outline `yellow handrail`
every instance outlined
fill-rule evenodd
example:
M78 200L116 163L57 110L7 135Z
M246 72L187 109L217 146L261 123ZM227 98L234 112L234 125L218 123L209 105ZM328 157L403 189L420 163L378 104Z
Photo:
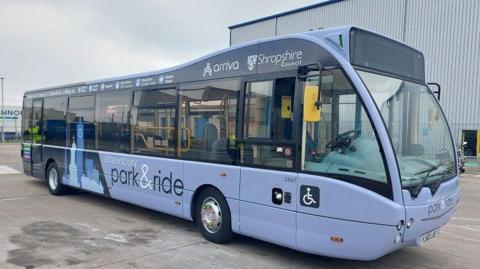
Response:
M171 148L167 146L163 146L157 147L154 144L150 147L148 142L143 133L137 133L137 131L143 129L143 130L147 129L160 130L169 130L174 131L176 127L143 127L135 126L132 128L133 136L133 137L138 136L143 140L143 142L148 149L152 149L164 150L168 153L169 152ZM183 152L189 151L191 146L191 130L188 128L183 127L180 129L185 129L186 132L187 144L186 148L180 148L180 151Z

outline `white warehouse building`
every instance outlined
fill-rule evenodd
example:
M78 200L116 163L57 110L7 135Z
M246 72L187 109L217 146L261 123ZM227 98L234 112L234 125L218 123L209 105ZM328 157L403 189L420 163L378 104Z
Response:
M373 30L403 42L423 52L425 57L427 83L437 83L441 87L440 102L450 123L456 144L466 141L465 154L471 156L480 155L480 0L334 0L330 0L302 8L230 26L230 46L253 40L344 25L353 25ZM431 89L436 92L438 88L432 84Z

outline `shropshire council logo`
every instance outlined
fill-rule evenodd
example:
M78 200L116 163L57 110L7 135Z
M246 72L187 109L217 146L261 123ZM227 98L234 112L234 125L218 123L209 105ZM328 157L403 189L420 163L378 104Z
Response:
M251 71L255 69L257 61L258 55L250 55L252 56L248 56L247 61L247 65L249 70Z

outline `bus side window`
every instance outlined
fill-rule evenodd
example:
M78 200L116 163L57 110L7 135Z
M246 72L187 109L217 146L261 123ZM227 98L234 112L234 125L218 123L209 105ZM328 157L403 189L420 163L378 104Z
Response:
M46 145L66 146L66 130L65 113L67 101L66 97L60 96L62 97L48 97L44 99L43 120L43 125L45 140Z
M67 146L72 147L75 143L75 148L84 149L95 149L95 136L94 113L95 98L92 94L88 96L84 96L70 97L69 102L69 106L67 115L68 135L69 137Z
M320 82L316 77L308 78L305 82L305 86L320 86L321 114L320 121L303 121L302 134L302 170L311 173L326 174L333 177L367 184L381 185L384 191L387 187L387 176L378 141L372 126L358 95L346 77L340 69L324 70Z
M131 146L132 152L141 153L152 155L164 155L175 156L176 152L176 132L175 127L177 103L176 89L161 89L157 90L134 91L134 104L132 109Z
M236 151L230 146L235 144L235 136L237 112L237 102L240 91L240 80L236 79L231 79L227 80L219 80L190 84L185 84L180 86L180 112L179 127L182 129L179 132L179 138L182 148L179 153L183 157L187 159L202 160L206 160L224 163L234 163L236 156Z
M32 141L31 134L30 129L31 131L32 115L32 99L24 99L24 102L22 116L22 134L23 142L30 142Z
M130 134L128 120L128 115L130 108L130 92L126 91L120 92L112 92L98 93L96 97L95 122L96 132L96 145L98 149L113 152L129 152L130 141L129 138Z
M293 133L293 106L294 102L295 78L281 78L275 80L274 103L273 102L274 110L273 108L274 116L274 130L273 139L278 140L291 140Z
M31 123L29 128L33 143L43 143L44 139L43 140L42 120L42 116L43 100L39 99L35 99L33 102L32 113Z
M246 87L244 109L244 138L241 147L241 163L250 165L272 167L288 169L293 169L294 159L294 144L292 140L293 132L293 111L295 84L296 78L292 77L280 78L273 80L247 82Z

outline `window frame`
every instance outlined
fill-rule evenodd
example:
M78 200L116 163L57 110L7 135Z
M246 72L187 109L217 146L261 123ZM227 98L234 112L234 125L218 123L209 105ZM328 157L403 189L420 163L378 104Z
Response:
M376 193L385 197L388 199L393 201L393 187L388 164L382 144L379 138L378 131L362 97L359 93L357 88L351 79L342 67L338 66L333 67L326 70L335 69L339 69L351 86L360 103L361 107L364 111L369 121L372 126L382 159L385 171L386 183L376 181L365 178L355 176L339 174L302 170L301 163L302 156L298 155L296 164L298 173L325 177L327 178L331 178L353 184ZM305 81L299 79L300 87L299 91L300 95L300 106L303 108L303 100ZM303 145L302 137L297 135L298 149L298 154L302 154L301 149ZM299 123L303 123L303 109L299 113ZM321 82L322 69L319 74ZM296 129L300 129L300 127Z
M44 98L33 98L32 101L31 115L29 118L29 126L34 127L34 115L35 105L34 107L35 102L41 102L40 113L40 120L39 118L40 125L38 126L39 132L37 135L39 135L41 140L37 142L34 141L34 137L30 132L30 139L31 139L30 143L35 144L39 144L43 145L44 143L44 135L43 122Z
M240 141L239 132L239 127L243 126L243 118L241 114L243 110L244 86L244 80L245 76L236 76L234 77L229 77L203 80L183 82L177 85L177 109L176 113L177 121L176 130L178 135L178 128L180 126L181 96L182 86L189 85L202 84L206 84L217 81L229 81L234 80L238 83L239 87L237 91L238 92L237 103L237 112L235 116L236 123L234 133L236 137L236 141L235 156L231 161L225 161L208 159L192 158L187 156L183 156L177 151L175 158L179 160L193 161L198 162L220 164L224 165L228 165L241 166L240 162L240 158L238 144L239 139ZM177 137L177 144L178 142L178 136Z
M92 96L93 98L93 116L92 125L93 125L95 129L94 131L93 146L92 148L85 148L82 150L98 150L96 147L96 125L95 120L96 98L96 94L94 93L90 93L88 94L74 95L68 96L67 101L67 106L65 114L66 130L66 135L67 137L65 141L66 141L66 147L71 149L72 145L73 141L72 141L70 124L75 123L73 122L69 122L69 114L70 110L71 98L84 97ZM74 110L83 109L81 110L89 109L87 108L74 108Z
M165 108L174 108L175 110L174 133L178 134L178 127L179 119L178 121L179 111L179 85L178 84L159 86L152 87L152 86L142 88L140 87L134 88L130 93L130 100L129 121L130 131L132 131L134 118L133 117L133 109L144 108L155 108L159 106L149 105L143 106L135 105L135 92L140 92L168 90L175 90L175 100L174 105L170 106L162 105L159 107ZM134 137L131 134L130 137L129 154L141 156L159 157L163 158L176 159L180 160L178 153L178 135L174 135L175 147L176 149L174 154L172 155L161 153L137 152L133 151L134 147L132 145ZM138 118L138 114L137 116L136 121Z
M63 145L60 146L66 146L67 141L68 137L67 132L67 121L66 117L68 109L69 97L64 95L59 95L61 96L46 97L44 98L43 103L42 121L43 127L42 125L44 141L43 139L43 141L44 145L59 146L46 141L48 131L47 126L47 122L49 118L47 114L46 113L46 103L51 100L54 99L63 99L63 101L65 105L63 112L64 130L64 134L65 136L63 140Z
M238 105L237 124L237 165L241 167L247 167L298 173L298 162L301 152L298 150L301 146L298 140L299 115L301 111L301 104L300 99L303 95L303 90L299 88L300 82L298 70L287 70L289 71L284 71L244 76L241 79L241 85L240 100ZM274 101L271 104L272 111L271 116L272 128L269 138L250 138L245 136L245 119L247 118L245 114L245 106L247 94L247 83L252 82L273 81L272 98L274 99L275 91L275 80L283 78L295 78L295 87L293 97L294 99L292 103L293 105L292 113L294 113L292 128L292 139L275 139L272 133L274 130L274 121L275 113L273 113L274 109ZM290 145L294 151L292 157L292 168L264 165L260 165L245 163L241 163L241 149L240 144L267 145ZM299 95L300 91L302 91L302 95Z
M22 143L32 143L32 136L30 132L29 131L28 139L26 139L25 132L29 128L30 124L31 119L32 121L33 104L33 100L35 99L29 99L25 98L23 99L22 112L22 128L21 126L22 132ZM28 101L29 103L29 111L28 115L25 115L25 106L27 103Z
M442 114L445 119L447 118L444 111L440 105L439 100L434 94L430 87L423 81L416 81L413 79L404 77L379 70L370 69L355 65L352 65L356 75L357 75L361 82L367 89L368 96L373 100L373 95L368 89L362 77L358 73L358 71L361 71L394 78L425 86L427 88L427 92L435 99L439 106L439 110ZM387 127L388 126L384 118L381 113L381 110L378 106L376 102L373 102L376 110L379 114L383 125L387 131L386 132L390 145L392 145L392 149L397 169L395 170L399 176L402 189L408 189L403 187L401 180L401 174L400 169L399 162L395 148L393 146L393 140ZM457 148L456 150L455 142L453 138L451 129L450 125L447 120L447 128L449 132L452 141L453 151L456 155ZM442 182L447 181L453 178L459 174L457 173L456 175L443 179ZM458 161L454 162L455 167L455 171L458 171ZM430 186L427 183L426 186ZM437 184L436 182L433 184ZM436 185L439 186L440 184ZM382 150L383 153L383 147Z
M250 103L251 97L246 98L248 96L247 91L252 88L246 85L251 85L251 83L272 82L272 94L270 97L272 100L271 104L269 104L269 109L270 113L269 118L269 130L268 135L264 137L262 136L249 136L250 122L248 121L244 121L244 127L243 138L253 140L262 140L273 139L274 125L274 117L275 119L274 110L274 105L275 99L274 101L275 91L275 78L271 79L266 79L251 81L246 81L243 87L245 92L244 96L245 96L243 107L246 113L243 117L249 119L250 117ZM248 101L248 106L247 104Z
M94 115L95 137L95 145L94 149L99 151L117 153L131 153L131 141L132 140L128 139L127 144L127 149L123 151L117 150L118 151L108 150L102 148L100 140L100 132L101 130L100 125L103 122L98 121L97 116L100 108L98 100L99 95L106 95L111 94L113 95L117 92L113 91L104 91L102 92L98 92L93 94L94 98ZM128 107L126 123L128 131L127 133L130 138L131 134L131 122L130 122L133 99L132 90L123 90L126 91L127 99L125 100ZM89 94L84 96L90 96ZM69 105L68 108L69 110Z

